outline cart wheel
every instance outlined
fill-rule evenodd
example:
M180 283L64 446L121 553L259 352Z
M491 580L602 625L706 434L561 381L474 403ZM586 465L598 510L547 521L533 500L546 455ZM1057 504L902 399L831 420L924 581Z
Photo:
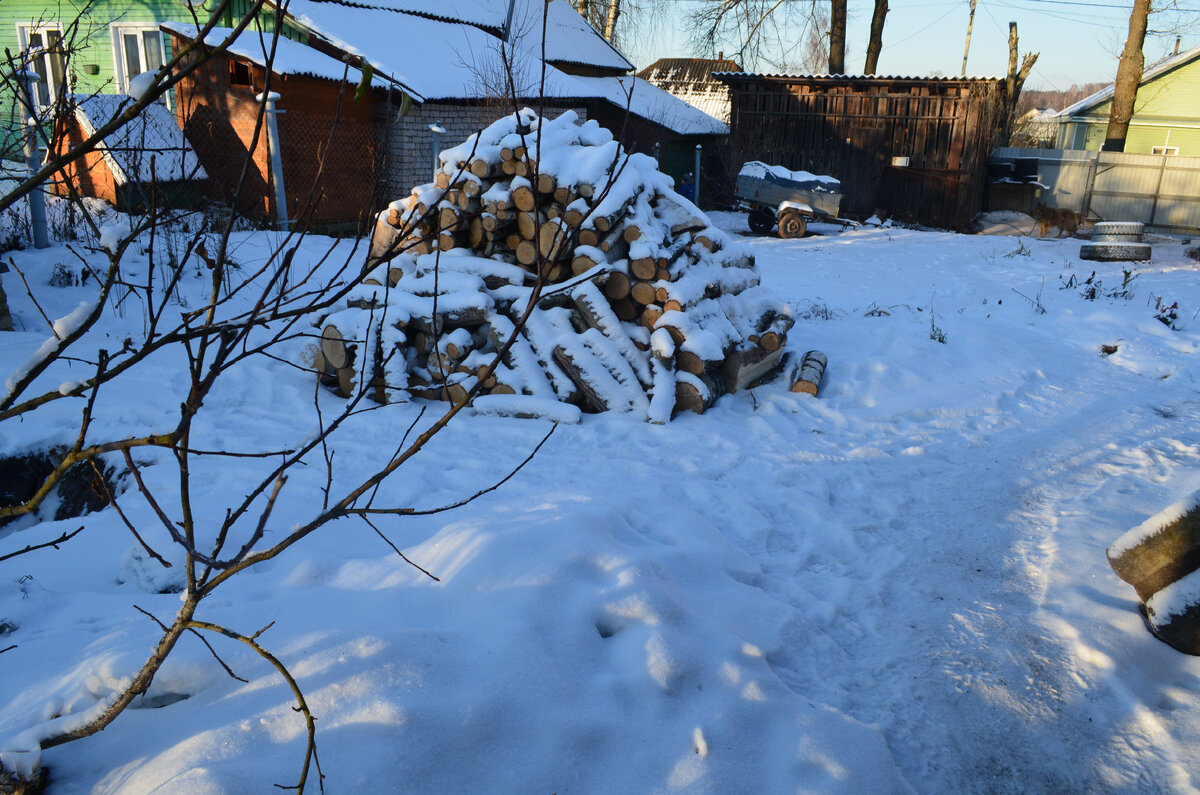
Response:
M807 225L804 217L798 213L794 212L787 212L780 217L779 224L779 236L783 238L797 238L801 237L805 234Z
M770 232L774 226L775 222L775 218L769 210L759 209L749 211L748 224L751 231L757 234L765 234Z

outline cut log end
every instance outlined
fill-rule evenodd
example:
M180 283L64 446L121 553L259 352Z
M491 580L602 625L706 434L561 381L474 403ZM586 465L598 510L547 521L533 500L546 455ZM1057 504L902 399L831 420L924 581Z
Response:
M801 361L797 378L790 388L793 393L802 393L817 396L827 363L827 357L821 351L809 351L804 356Z

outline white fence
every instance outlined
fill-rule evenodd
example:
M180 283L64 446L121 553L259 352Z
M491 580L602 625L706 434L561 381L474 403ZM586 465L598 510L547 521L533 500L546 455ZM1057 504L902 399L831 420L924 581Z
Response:
M1141 221L1148 226L1171 232L1200 233L1200 158L1073 150L1002 148L992 151L991 163L1008 163L1031 158L1037 160L1038 181L1044 186L1038 200L1050 206L1073 209L1095 220Z

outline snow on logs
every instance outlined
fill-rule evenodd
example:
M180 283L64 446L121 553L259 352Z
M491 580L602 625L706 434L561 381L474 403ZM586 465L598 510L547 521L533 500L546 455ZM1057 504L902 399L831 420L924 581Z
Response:
M511 416L577 416L548 406L563 403L589 412L622 411L664 423L679 410L705 411L719 396L765 380L780 369L793 314L760 286L753 259L674 188L650 156L626 153L595 121L580 124L572 111L547 121L527 109L507 116L440 155L440 167L433 183L418 186L378 216L363 277L336 312L316 319L322 341L315 365L323 383L347 397L366 387L375 399L386 402L412 396L462 402L473 388L476 396L506 396L479 404ZM515 331L537 290L537 300L521 330Z
M1144 607L1147 620L1154 634L1177 650L1200 656L1200 492L1196 492L1125 533L1107 549L1108 560L1115 573L1134 588Z

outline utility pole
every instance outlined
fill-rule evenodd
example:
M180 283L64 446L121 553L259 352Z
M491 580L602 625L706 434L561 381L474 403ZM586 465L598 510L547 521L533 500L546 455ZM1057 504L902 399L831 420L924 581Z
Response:
M978 0L971 0L969 10L969 19L968 23L962 68L961 73L964 78L967 74L967 64L972 33L973 21Z

